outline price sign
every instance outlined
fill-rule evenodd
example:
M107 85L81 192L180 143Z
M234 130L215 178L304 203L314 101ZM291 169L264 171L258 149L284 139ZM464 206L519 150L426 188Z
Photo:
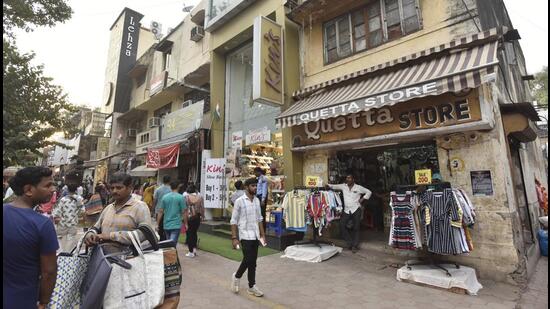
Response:
M316 176L307 176L306 179L306 186L309 187L318 187L321 185L321 181L320 177Z
M431 184L432 182L432 171L429 169L426 169L422 170L415 170L415 184L420 185Z

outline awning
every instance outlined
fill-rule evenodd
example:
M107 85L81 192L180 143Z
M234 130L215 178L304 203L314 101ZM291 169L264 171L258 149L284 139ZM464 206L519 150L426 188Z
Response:
M437 95L447 92L458 92L470 88L475 88L494 77L488 75L495 72L495 66L498 62L497 55L497 41L492 41L481 45L459 49L448 50L429 60L410 64L406 63L383 71L368 75L364 79L342 85L336 88L325 88L298 102L293 105L277 117L277 126L283 127L289 127L323 119L327 119L368 110L394 104L416 98L432 95Z
M153 168L149 168L144 165L140 166L139 166L133 169L129 172L130 175L136 177L150 177L155 176L158 170L159 169Z

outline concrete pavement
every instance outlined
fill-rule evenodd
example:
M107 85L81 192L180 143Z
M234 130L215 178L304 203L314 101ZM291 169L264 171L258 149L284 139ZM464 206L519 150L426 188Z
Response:
M395 279L396 269L369 262L365 257L347 251L323 263L309 263L280 258L281 254L258 258L257 285L266 295L260 299L246 294L246 273L241 280L241 293L236 295L230 291L230 276L238 267L238 263L210 253L199 251L199 255L193 260L184 256L186 249L180 245L180 257L183 267L183 280L180 308L320 308L446 308L482 308L486 309L497 308L547 308L548 298L547 289L547 258L542 258L539 266L540 272L532 279L537 283L525 291L522 298L520 287L481 280L483 287L478 296L460 295L446 291L399 282Z

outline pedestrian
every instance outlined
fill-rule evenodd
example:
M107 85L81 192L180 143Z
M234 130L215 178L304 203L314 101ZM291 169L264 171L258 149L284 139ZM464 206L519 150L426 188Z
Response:
M179 183L173 181L170 185L172 192L165 194L160 202L157 221L159 227L161 224L160 220L162 220L162 226L163 226L166 239L171 240L177 245L181 229L183 223L186 227L188 223L187 212L187 206L185 200L182 195L177 192Z
M260 202L261 212L263 220L263 226L265 231L266 225L266 211L268 195L268 180L263 169L257 166L254 170L255 175L257 179L257 191L256 195Z
M159 213L158 214L159 208L159 206L160 202L165 194L167 194L171 192L170 184L171 180L170 176L167 175L163 177L163 185L156 189L154 192L153 200L155 212L155 217L157 221L161 223L158 227L158 231L160 236L160 240L166 240L166 239L163 227L163 222L162 218L158 219Z
M354 175L348 173L344 184L328 185L329 188L342 190L344 198L344 211L341 220L341 229L347 244L348 249L355 253L359 250L359 240L360 222L362 214L362 210L361 203L370 198L372 194L371 191L355 183Z
M188 248L189 252L185 255L192 258L196 256L197 254L198 230L200 226L202 220L204 219L205 213L202 196L197 191L195 184L190 183L187 188L185 197L189 216L186 234Z
M144 185L143 196L143 201L147 204L149 208L151 213L154 214L153 196L155 188L155 183L146 183L145 187Z
M234 206L237 199L244 195L245 194L245 190L243 190L244 186L243 187L243 183L241 180L237 180L234 185L237 190L231 195L231 199L230 199L232 207L233 206Z
M61 198L55 207L52 214L56 223L58 236L61 249L62 252L70 252L72 248L76 245L77 228L79 215L83 204L83 198L77 193L78 185L70 182L67 186L67 195Z
M87 227L91 227L98 221L99 217L105 206L105 202L102 198L100 193L102 189L102 187L98 185L95 189L94 193L84 205L85 209L85 223Z
M15 198L12 203L4 204L3 211L3 308L44 308L48 304L55 285L57 270L57 261L56 252L59 247L53 222L32 210L35 205L48 202L55 190L51 169L43 167L28 167L19 170L10 181L10 186L14 192Z
M231 219L232 243L234 249L242 248L243 255L243 259L236 273L233 272L231 288L234 293L238 293L239 289L240 279L243 275L245 271L248 271L248 287L247 292L251 295L260 297L264 294L256 286L255 276L256 274L256 263L260 242L265 245L265 237L260 205L260 200L256 197L257 189L257 179L251 178L245 181L244 185L246 190L245 194L236 200ZM237 229L239 236L237 238Z
M87 235L85 241L86 245L91 246L95 245L101 242L109 242L103 248L106 254L123 251L132 244L131 238L129 232L137 231L141 241L145 241L145 236L138 228L142 223L152 227L149 209L145 203L134 199L131 194L133 189L131 176L123 173L115 173L110 180L111 192L114 202L110 204L104 209L95 225L89 230L92 232Z

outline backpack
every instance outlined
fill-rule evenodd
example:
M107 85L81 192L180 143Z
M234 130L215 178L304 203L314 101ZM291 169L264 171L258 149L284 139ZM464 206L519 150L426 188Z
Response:
M190 211L189 212L189 216L192 217L201 213L197 213L198 209L197 208L197 204L199 204L201 200L201 197L197 194L190 194L186 196L186 201Z

